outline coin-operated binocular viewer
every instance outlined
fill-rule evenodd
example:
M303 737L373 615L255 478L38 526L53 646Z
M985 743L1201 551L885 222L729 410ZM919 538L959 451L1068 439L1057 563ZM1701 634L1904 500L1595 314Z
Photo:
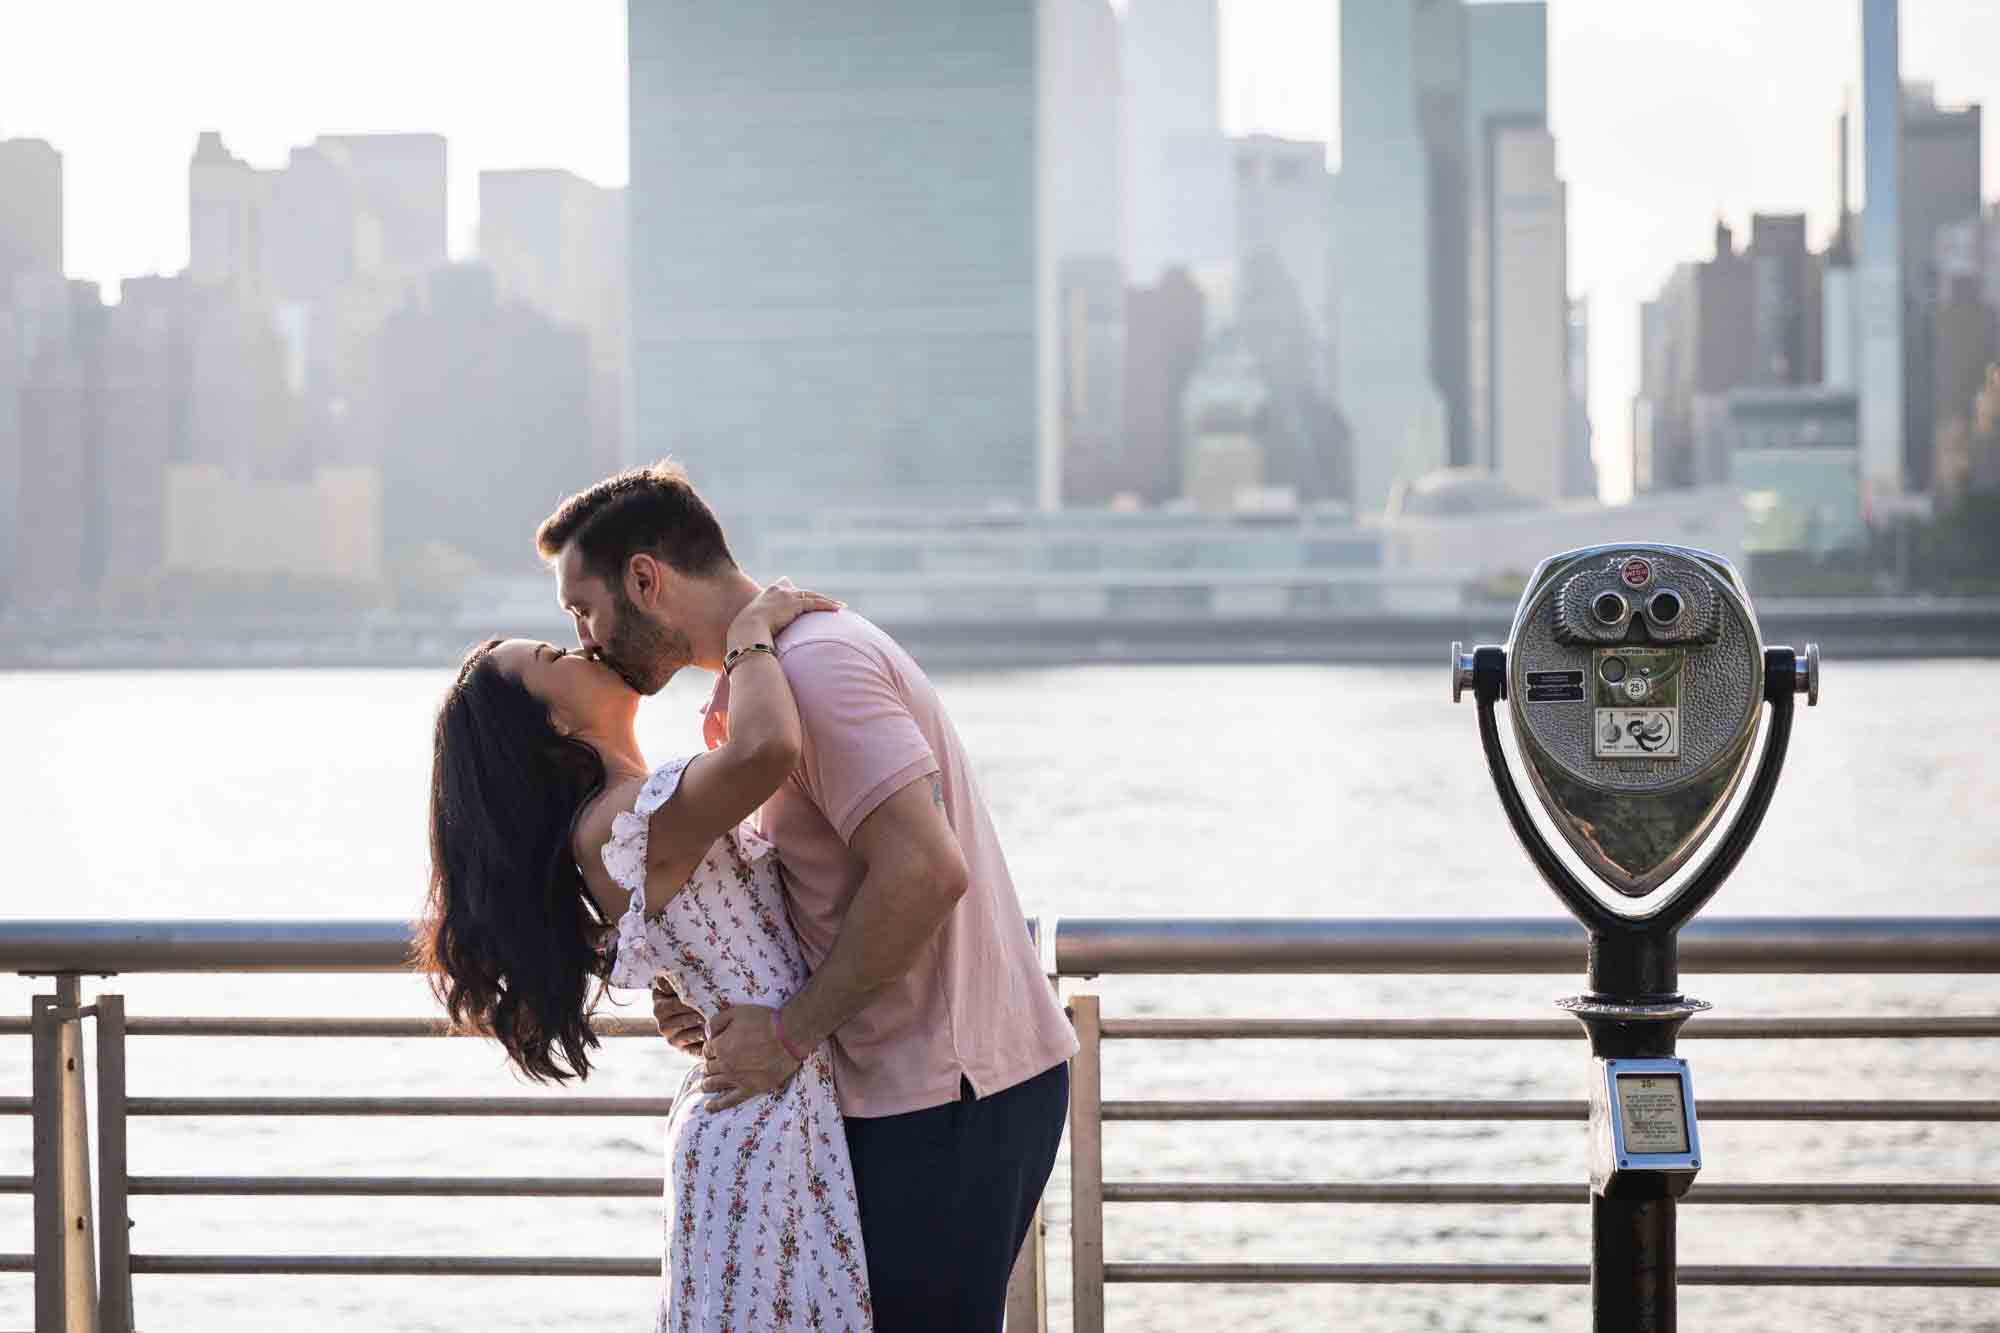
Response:
M1675 1327L1675 1202L1689 1187L1703 1160L1690 1070L1673 1052L1681 1024L1709 1005L1679 993L1676 936L1736 866L1766 813L1785 759L1797 693L1818 703L1819 649L1765 648L1743 581L1721 556L1673 546L1632 544L1573 550L1541 562L1523 593L1506 646L1453 647L1453 700L1472 690L1488 767L1508 820L1540 873L1588 933L1588 993L1559 1001L1586 1028L1594 1058L1589 1100L1593 1223L1592 1302L1597 1333L1665 1333ZM1543 835L1514 781L1494 714L1504 702L1532 788L1552 824L1586 870L1616 896L1588 888ZM1770 711L1755 774L1705 864L1689 867L1750 770L1761 711Z

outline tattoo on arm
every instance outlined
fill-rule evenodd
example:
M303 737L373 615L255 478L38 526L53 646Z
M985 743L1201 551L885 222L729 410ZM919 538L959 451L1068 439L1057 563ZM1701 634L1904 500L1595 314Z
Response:
M933 773L929 778L933 802L936 808L940 810L945 810L945 798L941 779L941 775Z

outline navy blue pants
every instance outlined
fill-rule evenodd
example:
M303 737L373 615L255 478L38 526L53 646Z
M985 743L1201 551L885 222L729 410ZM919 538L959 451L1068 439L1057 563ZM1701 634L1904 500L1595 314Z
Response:
M960 1100L892 1117L846 1117L845 1124L856 1185L877 1333L1000 1333L1009 1275L1050 1174L1066 1116L1069 1066L1064 1064L980 1100L962 1078Z

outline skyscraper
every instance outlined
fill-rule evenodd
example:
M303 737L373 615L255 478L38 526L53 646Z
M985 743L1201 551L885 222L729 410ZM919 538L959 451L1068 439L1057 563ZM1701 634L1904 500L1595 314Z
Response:
M1805 214L1753 214L1748 258L1754 290L1753 351L1749 382L1761 385L1795 384L1818 379L1807 372L1812 360L1808 353L1809 287L1813 271L1808 254Z
M1496 287L1503 278L1494 261L1494 195L1488 179L1493 123L1498 120L1516 128L1547 124L1547 52L1545 3L1483 3L1464 7L1464 114L1466 226L1465 297L1462 326L1467 342L1465 370L1465 462L1492 468L1496 461L1492 432L1499 381L1493 366L1500 350Z
M48 143L33 139L0 140L0 311L12 304L16 278L29 275L60 276L63 271L63 184L61 155Z
M1856 311L1859 384L1861 496L1865 516L1883 504L1893 505L1905 492L1906 370L1904 356L1904 320L1901 173L1903 95L1899 76L1899 0L1862 0L1862 113L1864 205L1861 218Z
M1345 0L1341 7L1341 96L1342 166L1336 183L1333 236L1339 379L1335 399L1352 428L1353 503L1358 513L1381 511L1395 482L1413 480L1448 461L1448 421L1445 404L1432 374L1429 167L1415 91L1416 7L1410 0Z
M429 134L326 136L291 150L285 168L257 170L230 153L217 131L202 132L189 166L190 271L199 285L229 285L243 296L266 301L314 302L328 299L345 284L364 276L416 280L446 261L445 139Z
M1905 485L1914 490L1928 490L1931 484L1935 414L1930 390L1941 352L1935 341L1936 319L1943 295L1934 259L1939 234L1948 226L1978 215L1981 207L1981 154L1982 122L1981 107L1941 108L1929 84L1904 85L1900 174L1902 278L1905 313L1905 424L1904 437Z
M814 0L775 0L755 5L629 6L633 366L637 454L678 455L727 520L847 506L950 507L1052 504L1059 482L1053 426L1055 356L1043 357L1052 270L1039 253L1037 215L1046 164L1040 146L1056 133L1039 76L1037 0L883 0L863 12Z
M1260 254L1268 254L1280 267L1305 312L1312 337L1318 345L1313 367L1314 382L1324 387L1328 362L1324 350L1330 327L1328 262L1328 238L1332 182L1326 169L1326 146L1322 143L1253 135L1234 141L1235 164L1237 263L1241 275Z
M1455 465L1471 462L1468 402L1468 231L1472 202L1468 193L1470 159L1477 147L1466 134L1467 10L1458 0L1418 0L1413 68L1418 118L1424 140L1428 172L1428 252L1429 256L1431 369L1447 413L1448 461Z
M1489 465L1517 492L1549 502L1568 494L1568 304L1566 290L1566 195L1556 171L1554 139L1538 120L1489 117L1485 147L1486 215L1490 226L1492 349L1492 415L1488 428Z
M1219 18L1217 0L1128 0L1123 17L1120 68L1123 85L1123 145L1125 252L1130 282L1146 287L1156 283L1165 269L1176 265L1196 268L1234 258L1231 156L1220 122Z
M493 273L501 300L523 302L553 322L584 331L590 341L593 454L599 471L613 471L628 461L626 409L628 374L626 191L604 188L562 169L484 171L479 175L480 203L479 244L481 259Z
M1074 506L1102 503L1113 491L1128 438L1124 423L1125 289L1123 215L1121 29L1109 0L1042 0L1038 45L1045 158L1037 204L1038 268L1038 434L1042 442L1043 499ZM1060 478L1053 496L1047 483Z
M1569 301L1567 312L1567 363L1566 384L1567 398L1564 496L1573 499L1596 499L1598 495L1598 475L1593 453L1593 429L1589 413L1590 376L1589 371L1589 302L1587 297Z
M447 263L447 141L435 133L391 133L385 134L321 136L313 146L338 158L353 183L359 205L373 219L373 231L364 269L384 269L415 277Z

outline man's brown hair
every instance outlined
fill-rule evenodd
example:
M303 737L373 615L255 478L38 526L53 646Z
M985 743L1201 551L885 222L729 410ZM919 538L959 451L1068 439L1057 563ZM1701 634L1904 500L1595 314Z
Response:
M736 565L717 519L694 489L683 467L670 459L615 475L565 499L537 530L536 547L544 560L554 560L567 545L576 545L588 573L602 580L615 594L622 593L624 569L633 553L648 552L682 575L708 575Z

